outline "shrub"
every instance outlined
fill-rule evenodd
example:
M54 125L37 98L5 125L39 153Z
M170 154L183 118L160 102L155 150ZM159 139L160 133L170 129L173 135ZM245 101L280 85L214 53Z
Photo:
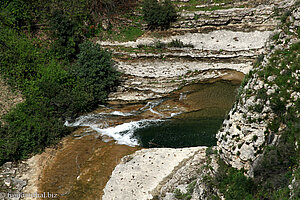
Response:
M274 112L279 115L283 114L286 110L285 102L280 100L280 97L276 96L277 97L273 97L271 100L271 107Z
M174 39L167 45L170 47L176 47L180 48L184 47L184 43L181 41L177 39L175 41Z
M142 4L142 10L144 19L147 23L149 28L152 29L160 28L163 29L169 28L169 27L171 23L172 22L176 21L177 17L177 14L175 8L172 4L170 0L166 0L159 4L157 0L144 0Z
M286 23L287 18L291 15L291 11L287 10L289 11L285 11L281 17L280 19L283 24Z
M40 98L44 99L45 103L52 108L52 115L59 118L63 120L70 117L76 117L80 113L91 110L94 106L93 101L94 101L93 94L85 90L83 81L79 79L69 72L63 69L65 66L58 64L56 61L52 60L48 65L40 70L40 78L30 84L24 92L27 99L28 98Z
M36 47L32 43L32 42L25 37L25 35L17 33L17 31L3 26L0 29L0 54L1 66L0 71L1 75L5 77L8 81L12 85L20 87L24 87L25 82L31 80L35 78L38 72L37 66L42 62L42 57Z
M255 104L253 108L253 111L260 113L263 111L264 105L262 104Z
M256 142L258 138L258 136L256 135L253 136L253 141Z
M173 39L169 44L168 42L168 47L177 47L178 48L189 47L193 48L195 46L192 44L185 44L181 41L178 39L173 40L175 39Z
M76 21L65 14L60 10L55 10L52 14L51 18L50 19L50 29L52 33L52 37L54 41L52 47L53 50L57 57L61 59L66 59L70 60L74 59L79 50L78 46L81 42L82 38L79 33L79 23L76 23Z
M235 170L230 170L228 175L223 181L221 184L221 191L224 192L226 200L227 199L233 199L238 200L238 199L242 200L253 197L251 193L254 191L254 185L253 181L249 178L248 178L241 172L239 172ZM223 187L225 186L226 189L227 190L223 190Z
M239 150L243 145L244 143L240 143L238 146Z
M103 103L105 100L109 92L113 90L118 83L119 73L114 69L113 64L110 53L100 48L100 45L87 41L83 43L79 46L80 50L76 63L73 67L72 73L77 77L84 87L86 92L91 93L93 97L93 101L96 103Z
M37 99L30 99L25 102L20 104L4 118L7 125L0 127L0 132L1 136L0 143L0 163L10 160L16 160L25 158L31 153L36 153L42 150L46 146L53 143L61 137L65 135L69 132L67 128L63 126L63 121L56 118L52 116L53 108L48 106L46 102L42 99L38 101Z
M223 194L226 200L227 199L243 200L246 199L253 199L253 195L255 191L256 188L252 179L245 176L242 171L239 171L226 165L223 161L219 159L218 164L219 162L219 167L215 177L216 180L214 181L219 189Z
M12 28L18 29L19 30L23 28L24 27L28 27L29 29L31 25L32 27L33 21L33 16L32 3L31 1L17 0L10 0L12 1L6 0L4 0L0 2L0 21ZM3 21L2 17L4 17Z
M167 44L166 46L166 43L162 42L159 40L155 42L153 43L155 44L153 44L155 48L161 49L166 48Z
M175 39L174 41L174 38L171 42L167 43L163 42L159 40L156 41L148 45L146 44L138 44L137 46L138 48L153 47L159 49L161 49L169 47L174 47L178 48L189 47L193 48L195 46L192 44L185 44L181 41L179 39Z
M216 150L213 150L212 147L208 147L206 150L206 156L209 156L213 154L217 154Z
M268 99L267 90L264 88L262 88L258 90L257 95L256 94L257 99L262 99L260 100L266 101Z

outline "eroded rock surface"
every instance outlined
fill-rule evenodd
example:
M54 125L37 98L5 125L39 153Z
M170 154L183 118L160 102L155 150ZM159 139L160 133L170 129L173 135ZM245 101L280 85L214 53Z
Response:
M223 126L217 134L218 146L221 158L229 164L238 169L244 168L249 176L254 176L253 169L261 157L263 151L266 146L270 146L277 145L281 134L287 127L288 125L281 123L277 132L267 130L267 127L280 116L276 112L276 108L272 102L273 99L277 97L273 95L281 92L283 85L277 85L281 75L285 74L286 69L282 69L281 66L272 66L280 71L279 74L272 74L266 75L266 77L259 75L261 71L266 70L266 68L270 66L270 59L273 53L278 50L287 48L298 40L295 34L287 34L284 30L278 29L278 41L270 40L267 46L274 46L268 52L261 64L259 68L254 69L255 71L246 84L241 90L240 95L240 99L229 113L227 119L224 121ZM300 93L294 90L294 85L288 89L283 90L288 93L287 99L280 98L280 100L287 109L296 109L296 102L300 96ZM295 85L299 84L298 78L300 75L300 70L294 70L286 82L289 83L293 80L295 80ZM294 22L289 24L291 32L299 26L296 19ZM292 14L292 18L296 18L299 16L300 10L295 8ZM286 113L282 113L281 115L286 115Z
M167 182L168 178L173 176L173 175L180 167L184 165L197 154L201 155L202 160L205 156L201 152L205 151L206 147L195 147L191 148L183 148L179 149L163 148L144 149L123 158L121 163L114 170L104 190L103 200L116 200L120 199L129 200L137 200L150 199L159 194L160 187Z

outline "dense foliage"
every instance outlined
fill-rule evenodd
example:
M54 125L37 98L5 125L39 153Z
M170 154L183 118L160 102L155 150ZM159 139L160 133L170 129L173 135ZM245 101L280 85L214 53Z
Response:
M50 28L52 37L54 40L52 44L52 49L58 58L63 59L73 60L76 56L79 50L78 46L81 42L82 41L82 37L79 32L80 28L80 24L75 21L71 18L63 13L63 11L59 10L55 10L52 14L51 18L50 19Z
M0 164L6 161L22 159L32 153L41 151L44 147L54 143L66 134L70 133L70 129L64 126L65 120L79 115L80 113L89 111L100 103L104 103L108 95L118 83L118 79L119 73L114 69L110 54L99 46L87 41L83 42L84 36L82 26L74 20L72 13L67 13L60 9L54 10L52 14L52 19L48 21L50 29L49 36L55 40L50 46L45 42L34 39L30 39L24 33L23 26L28 18L23 19L18 10L14 11L13 8L16 2L21 3L21 0L7 2L0 13L1 20L0 25L0 57L1 63L0 74L11 86L19 89L25 98L24 102L19 104L5 116L2 118L3 124L0 124ZM10 13L4 18L2 18L4 13ZM37 1L30 1L32 5L37 3ZM31 9L25 12L31 13Z
M19 87L24 88L27 81L32 80L37 76L37 71L38 65L43 63L43 56L40 56L40 53L34 45L27 39L25 35L19 34L16 30L0 25L1 29L0 30L0 52L1 66L0 71L1 75L8 79L10 84L13 84Z
M27 1L23 0L2 0L0 3L0 9L1 7L0 14L0 21L6 25L16 29L26 28L30 28L33 24L33 15L32 2L31 0Z
M156 0L144 0L142 6L142 10L144 19L147 23L149 28L152 29L159 28L164 29L169 28L169 27L171 23L172 22L176 21L177 17L176 9L175 8L172 4L170 0L166 0L160 3Z
M101 49L99 45L89 42L85 42L80 45L80 53L78 54L78 58L74 67L73 72L79 79L83 81L83 86L88 92L92 94L95 102L103 103L108 94L118 82L118 78L116 70L113 68L113 64L110 53Z

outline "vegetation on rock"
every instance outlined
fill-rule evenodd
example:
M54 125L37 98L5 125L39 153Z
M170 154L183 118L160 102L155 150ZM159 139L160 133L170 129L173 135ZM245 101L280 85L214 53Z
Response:
M143 11L142 9L144 19L147 23L149 28L152 29L160 28L163 29L169 28L169 27L171 23L172 22L176 21L177 17L177 14L175 8L172 4L170 0L166 0L160 3L156 0L144 0L142 6Z
M300 37L299 33L295 31L291 31L292 19L292 11L285 12L281 18L281 27L282 31L272 37L274 45L278 45L276 49L271 47L271 52L264 60L262 55L258 58L253 71L246 76L239 92L239 96L236 105L244 104L250 97L255 97L255 101L260 103L248 107L247 113L260 113L268 107L275 116L262 119L253 116L247 123L259 123L263 120L266 124L266 131L264 132L265 142L262 148L253 149L256 151L255 156L260 155L255 162L250 162L253 166L253 178L248 180L244 175L245 170L238 171L220 161L218 172L214 178L207 183L216 186L227 199L300 199L299 186L299 168L300 154L299 150L300 136L299 118L300 114L300 89L299 85L300 69L299 57L300 53L300 42L296 42ZM248 85L253 84L253 80L264 83L260 89L255 90ZM258 136L254 135L249 142L256 142ZM294 43L289 42L291 37L295 38ZM241 153L238 151L235 155L239 157ZM276 134L277 139L274 139Z

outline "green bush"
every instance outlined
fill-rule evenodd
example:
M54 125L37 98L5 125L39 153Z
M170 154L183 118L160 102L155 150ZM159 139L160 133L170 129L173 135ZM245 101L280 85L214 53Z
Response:
M177 39L174 40L174 38L169 44L168 42L168 47L174 47L179 48L188 47L192 48L195 46L192 44L184 44L181 40Z
M257 134L256 136L255 134L252 139L255 143L256 142L258 138Z
M252 179L245 176L242 171L239 171L233 168L226 165L223 161L219 159L219 167L216 175L213 179L217 179L213 181L224 195L225 199L231 199L238 200L253 199L253 195L255 191L256 188L254 183Z
M87 41L83 43L79 46L80 50L77 61L73 68L73 74L80 80L84 87L87 92L92 94L95 103L103 103L107 97L108 93L112 91L118 83L119 77L119 73L114 68L110 53L105 50L101 49L100 45Z
M20 104L5 117L6 124L4 127L0 127L0 132L1 136L0 143L0 164L4 163L5 161L22 159L25 158L32 153L36 153L42 150L46 146L51 144L56 141L63 136L69 133L69 130L65 127L63 125L64 122L58 118L52 117L53 108L48 105L43 99L38 100L36 99L30 99L25 102Z
M95 104L92 103L94 99L91 93L85 90L84 83L68 71L64 70L65 66L59 65L56 61L52 60L48 65L40 70L40 77L35 81L30 84L24 92L27 99L28 98L42 98L46 104L52 108L52 115L59 118L65 120L66 118L75 117L80 113L91 110Z
M60 10L55 10L52 14L51 18L50 19L50 28L52 33L52 37L54 41L52 47L54 52L58 58L63 59L73 60L76 56L76 55L79 51L78 45L82 42L82 37L79 33L79 28L80 26L78 21L77 24L75 20L71 18Z
M37 49L32 43L31 41L27 39L25 35L19 34L16 30L3 26L0 29L0 55L1 65L0 72L2 76L7 79L10 84L20 87L24 87L25 82L32 80L37 76L38 70L38 65L43 62L43 57Z
M169 28L170 24L175 21L176 21L177 17L176 9L175 8L172 4L170 0L166 0L161 3L160 3L156 0L144 0L142 4L142 10L144 19L147 23L149 28L152 29L160 28L163 29Z
M159 39L158 41L154 42L154 47L160 49L162 49L167 47L167 44L163 42L162 43Z
M24 28L25 27L30 28L33 24L33 14L32 3L31 1L19 0L2 0L0 3L0 21L6 25L12 28L14 28L19 30Z
M187 193L183 193L178 189L177 189L174 191L174 195L176 199L181 200L190 200L192 198L191 194Z

